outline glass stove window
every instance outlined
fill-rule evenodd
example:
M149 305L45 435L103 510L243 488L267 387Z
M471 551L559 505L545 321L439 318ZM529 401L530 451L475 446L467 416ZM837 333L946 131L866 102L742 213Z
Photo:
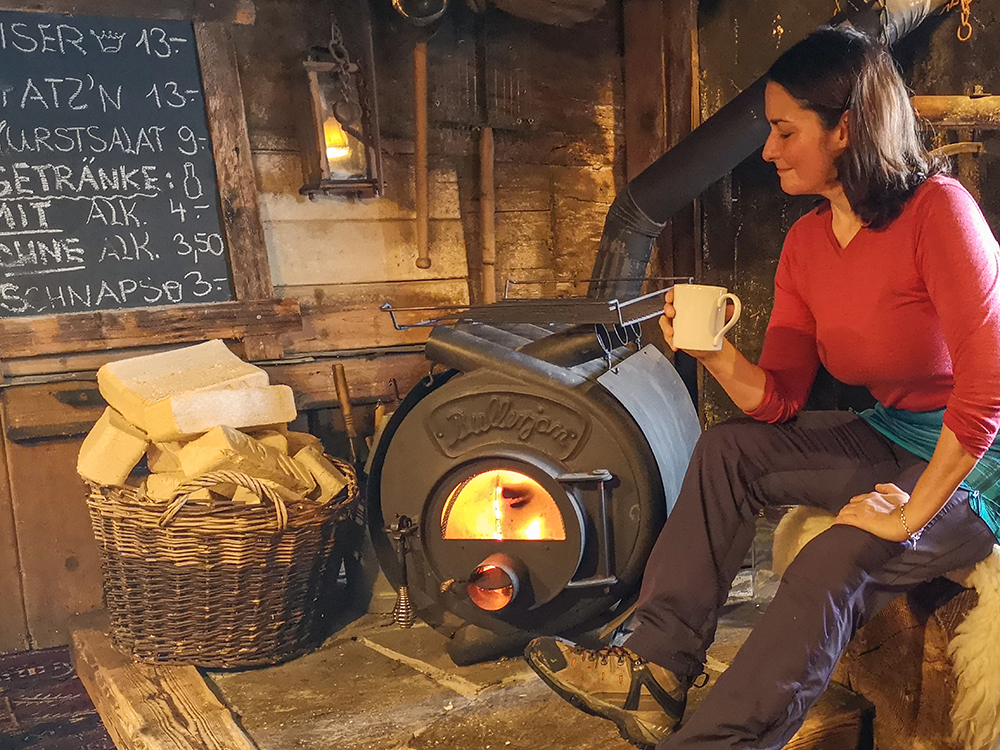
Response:
M462 483L452 491L443 508L441 520L442 536L446 539L543 540L566 540L566 533L562 515L554 499L538 482L524 474L515 471L495 469L476 474Z

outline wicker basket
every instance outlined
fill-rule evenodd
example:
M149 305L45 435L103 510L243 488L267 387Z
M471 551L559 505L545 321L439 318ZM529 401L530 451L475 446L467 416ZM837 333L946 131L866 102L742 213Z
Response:
M359 492L355 473L350 465L330 459L349 478L349 485L326 506L305 499L288 503L272 489L247 475L234 472L213 472L180 485L169 502L155 501L131 487L90 485L88 504L94 533L101 550L104 598L111 617L113 640L139 660L223 668L272 664L295 657L318 644L331 608L331 590L339 572L331 554L338 522L349 514ZM238 484L259 494L261 505L190 501L190 492L224 484Z

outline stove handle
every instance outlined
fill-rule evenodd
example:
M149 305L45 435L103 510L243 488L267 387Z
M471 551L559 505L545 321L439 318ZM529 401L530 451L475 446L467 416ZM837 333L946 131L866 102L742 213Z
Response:
M612 557L610 524L607 507L607 498L604 484L612 479L612 473L606 469L596 469L589 472L574 472L559 474L555 478L560 484L569 485L588 484L597 483L600 501L600 517L598 526L600 537L600 549L602 553L600 568L603 574L584 579L571 581L566 584L567 589L595 587L609 587L618 583L618 579L614 574Z

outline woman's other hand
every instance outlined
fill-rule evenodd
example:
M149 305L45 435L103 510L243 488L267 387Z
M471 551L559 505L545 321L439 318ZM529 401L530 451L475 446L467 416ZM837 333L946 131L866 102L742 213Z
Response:
M841 509L835 523L855 526L883 539L898 542L904 542L909 538L900 519L899 509L909 501L910 495L893 483L876 484L874 491L851 498L850 502Z

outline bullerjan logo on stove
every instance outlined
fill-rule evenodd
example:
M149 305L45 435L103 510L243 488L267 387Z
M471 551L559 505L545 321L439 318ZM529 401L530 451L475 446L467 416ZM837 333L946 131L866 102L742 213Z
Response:
M534 444L564 456L570 456L576 448L586 428L586 422L581 415L562 404L539 397L522 394L470 394L437 407L429 416L429 426L435 439L447 455L457 455L481 444L505 441L515 441Z

